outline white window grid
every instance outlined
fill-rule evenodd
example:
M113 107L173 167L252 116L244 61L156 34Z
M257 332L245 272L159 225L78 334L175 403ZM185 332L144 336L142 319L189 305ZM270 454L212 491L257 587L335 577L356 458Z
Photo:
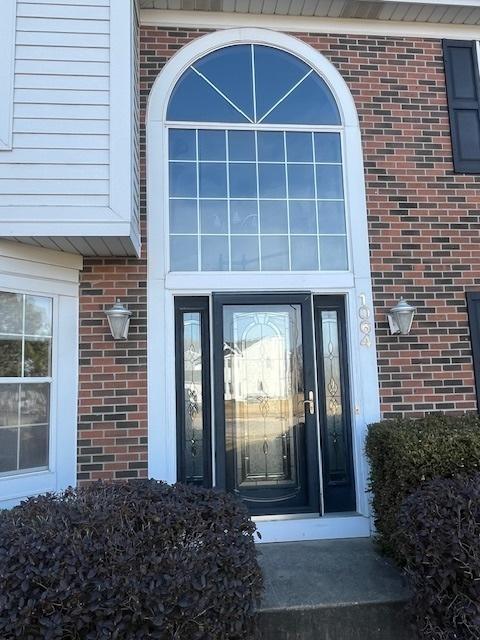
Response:
M169 196L169 201L178 200L196 200L197 218L197 233L169 233L169 237L197 237L198 271L202 271L202 254L201 239L206 236L228 237L228 271L232 272L232 250L231 245L232 237L248 236L257 238L259 255L259 267L258 271L262 271L262 257L261 238L267 236L288 238L288 263L290 272L292 264L291 237L317 237L318 272L329 270L328 266L322 267L321 246L321 237L338 237L345 238L347 263L342 271L348 271L348 242L347 225L345 220L345 233L321 233L319 229L319 221L318 202L338 202L343 203L344 216L346 217L345 184L342 131L341 127L320 126L312 127L280 125L276 126L254 125L250 126L243 124L238 125L226 124L172 122L167 124L167 130L176 129L195 131L195 151L196 155L194 159L169 159L169 164L190 164L196 166L196 196ZM230 214L231 200L256 202L258 228L256 234L231 233L230 222ZM227 233L201 233L200 203L207 200L212 201L227 201L228 227ZM227 192L225 196L208 196L200 197L199 170L200 164L224 164L226 169ZM260 202L264 200L286 202L288 233L260 232ZM232 196L230 192L230 175L229 168L231 164L255 165L256 179L256 197ZM290 200L302 202L315 202L317 234L299 233L291 233ZM260 196L259 181L259 168L263 165L279 165L285 167L285 181L286 195L282 197ZM289 197L288 165L312 166L314 170L314 197ZM225 132L225 159L219 160L199 159L198 131L219 130ZM341 173L343 197L338 198L319 197L317 186L317 166L337 166L341 168ZM255 159L229 161L229 132L240 131L254 132L255 150ZM315 151L315 133L337 133L340 138L341 161L336 162L317 161ZM258 147L258 131L270 132L275 131L283 134L283 160L259 160ZM313 157L311 161L289 161L287 154L287 136L290 132L308 133L311 137ZM166 183L170 186L169 177Z
M54 350L55 316L56 298L37 292L2 288L1 292L18 294L23 296L22 311L22 333L1 333L2 336L22 339L21 357L21 376L0 377L0 389L7 385L18 385L19 398L18 405L18 416L17 425L0 425L0 430L11 428L17 428L17 469L0 473L0 477L10 477L49 469L50 464L52 436L51 432L52 420L52 402L54 378ZM35 384L48 384L48 409L47 413L48 427L48 462L45 466L20 469L19 465L21 429L29 427L41 426L37 423L21 424L21 401L22 385L32 385ZM28 295L50 299L52 307L51 330L50 335L35 335L25 333L26 307L25 300ZM25 376L25 341L30 338L37 340L50 340L50 376Z

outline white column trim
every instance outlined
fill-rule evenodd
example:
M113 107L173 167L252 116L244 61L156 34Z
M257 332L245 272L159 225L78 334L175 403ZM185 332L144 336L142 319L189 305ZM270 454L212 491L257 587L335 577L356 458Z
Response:
M133 183L132 168L133 145L132 130L133 123L132 102L132 92L140 88L133 88L132 77L132 31L133 27L132 18L132 0L111 0L110 5L110 209L122 220L130 223L132 216L132 187Z
M15 59L15 47L16 13L17 4L16 0L1 0L0 5L0 85L1 89L0 94L0 151L5 150L11 150L12 146L13 130L14 73Z

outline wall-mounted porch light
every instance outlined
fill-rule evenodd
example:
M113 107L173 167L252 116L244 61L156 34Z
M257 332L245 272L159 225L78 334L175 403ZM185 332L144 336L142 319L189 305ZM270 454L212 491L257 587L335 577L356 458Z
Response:
M114 340L126 340L128 336L129 325L132 312L130 311L117 299L116 303L110 308L105 311L112 336Z
M391 334L394 335L399 334L404 335L408 335L410 331L415 313L415 308L409 304L402 296L400 300L387 314Z

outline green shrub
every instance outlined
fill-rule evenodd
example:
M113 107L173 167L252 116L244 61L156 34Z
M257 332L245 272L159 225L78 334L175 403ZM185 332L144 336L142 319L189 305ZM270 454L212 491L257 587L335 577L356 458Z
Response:
M405 568L414 593L410 606L421 640L480 640L480 474L469 478L438 478L426 483L406 499L401 509L396 543L400 553L405 559Z
M454 477L460 475L470 475L480 470L480 419L477 415L450 416L431 414L423 418L413 419L399 419L379 422L369 427L366 445L366 451L370 464L370 486L378 541L383 550L402 562L401 556L395 549L393 538L396 528L400 507L405 498L427 481L436 477Z
M34 498L9 511L0 511L0 639L5 640L172 640L244 640L255 636L254 604L261 591L262 581L253 538L255 529L244 506L231 495L179 484L172 486L152 480L122 484L100 483L61 494Z

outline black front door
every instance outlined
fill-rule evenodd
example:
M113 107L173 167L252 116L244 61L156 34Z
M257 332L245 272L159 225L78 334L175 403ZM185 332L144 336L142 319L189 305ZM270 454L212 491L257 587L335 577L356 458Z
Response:
M177 298L177 378L178 480L208 485L214 475L214 485L229 490L243 500L253 515L276 515L343 512L355 509L344 300L343 296L313 296L310 292L292 293L213 294L212 319L209 323L209 298ZM210 349L213 354L213 384L210 389L209 362ZM209 452L215 450L213 474ZM210 429L212 403L214 428Z
M319 512L320 504L318 452L313 340L310 293L288 294L214 295L214 359L216 398L215 402L217 459L217 481L244 500L253 514L282 514Z

